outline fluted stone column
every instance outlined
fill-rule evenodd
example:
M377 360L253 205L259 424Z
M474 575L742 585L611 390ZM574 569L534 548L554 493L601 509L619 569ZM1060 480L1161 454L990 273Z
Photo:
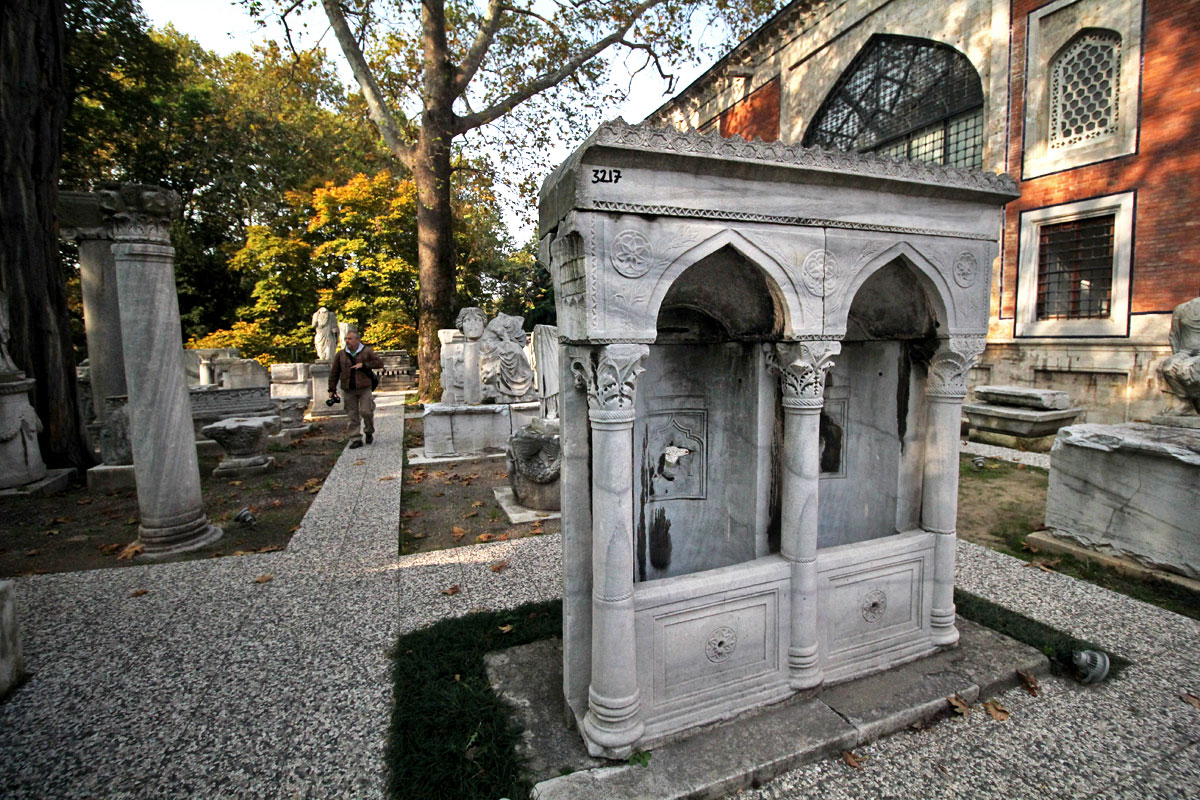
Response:
M169 224L178 203L178 195L158 187L127 184L101 192L101 205L111 222L120 308L131 437L140 517L139 538L147 555L162 555L199 548L220 538L223 530L210 524L203 509L189 393L181 360L181 328L174 274L174 252L169 239Z
M926 386L928 403L925 457L922 491L922 528L935 534L934 585L931 606L931 638L935 644L947 646L957 643L959 636L955 623L954 586L960 436L962 405L966 392L966 375L984 349L987 340L983 335L953 336L943 339L930 364Z
M570 366L577 384L587 392L592 440L592 568L593 572L591 678L588 694L588 710L581 726L590 755L619 759L627 758L645 731L639 716L640 701L637 676L633 596L634 582L633 539L633 431L636 385L649 350L646 345L616 344L599 347L586 357L573 360Z
M96 421L102 423L107 415L106 397L127 395L116 272L110 228L105 222L100 208L98 195L90 192L60 192L60 237L77 243L82 298L92 394Z
M840 342L828 340L776 344L777 361L774 365L780 376L784 419L783 426L781 520L781 554L791 565L791 636L788 651L789 686L796 690L815 688L823 682L818 641L818 597L816 557L819 527L818 500L820 469L820 417L824 402L825 375L833 364L832 357L840 352Z

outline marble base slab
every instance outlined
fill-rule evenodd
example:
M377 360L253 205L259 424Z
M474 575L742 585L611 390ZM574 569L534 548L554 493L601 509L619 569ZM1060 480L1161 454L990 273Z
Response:
M1151 424L1193 429L1200 429L1200 416L1180 415L1152 415L1149 420Z
M501 459L505 457L505 453L497 452L469 455L453 455L430 458L425 456L423 448L410 448L406 453L406 466L422 466L480 460Z
M1021 438L1033 438L1054 435L1061 428L1071 424L1085 410L1081 407L1052 410L1042 410L1022 407L990 404L964 404L963 411L969 419L972 430L988 431Z
M516 499L512 487L494 487L493 493L496 500L512 524L519 524L540 521L557 519L561 518L561 513L557 511L541 511L529 508L520 504Z
M1143 564L1175 572L1194 579L1200 578L1200 516L1197 512L1197 489L1200 485L1200 430L1139 423L1116 425L1084 424L1061 429L1052 452L1045 524L1059 536L1099 551L1129 558Z
M1045 410L1062 410L1070 408L1070 396L1063 391L1011 385L981 385L974 388L974 396L978 402L1004 406L1015 406Z
M424 421L424 454L426 458L481 454L507 448L509 439L516 429L529 424L537 414L537 403L475 405L448 403L426 404L422 417Z
M89 491L98 492L106 492L124 489L136 489L135 472L133 465L106 465L102 464L87 470L87 486Z
M72 476L75 470L67 468L49 469L42 478L23 485L6 488L0 491L0 496L25 495L50 495L64 491L68 488Z

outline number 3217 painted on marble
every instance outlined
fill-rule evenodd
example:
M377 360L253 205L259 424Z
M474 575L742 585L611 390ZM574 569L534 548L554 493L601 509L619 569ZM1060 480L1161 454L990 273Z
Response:
M621 177L621 169L592 169L592 183L618 183Z

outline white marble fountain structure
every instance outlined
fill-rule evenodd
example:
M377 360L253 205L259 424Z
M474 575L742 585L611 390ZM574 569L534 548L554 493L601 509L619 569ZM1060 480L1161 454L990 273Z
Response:
M619 121L604 124L543 184L540 201L540 257L553 273L560 336L564 593L564 688L567 704L592 754L620 758L678 732L818 687L894 666L957 643L953 597L959 429L966 374L985 346L990 281L1003 204L1018 194L1009 176L636 126Z

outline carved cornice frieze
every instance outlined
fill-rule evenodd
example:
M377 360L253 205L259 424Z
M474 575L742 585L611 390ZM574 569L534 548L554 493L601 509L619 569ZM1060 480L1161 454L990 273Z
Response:
M942 341L939 348L932 357L929 367L926 394L931 397L961 400L966 395L967 387L966 378L971 367L975 365L986 346L986 335L953 335Z
M597 348L593 353L579 355L572 358L570 367L578 387L586 391L589 407L595 416L595 412L633 412L638 379L645 370L643 364L650 350L644 344L612 344Z
M738 135L724 139L716 129L703 134L695 130L679 131L646 123L631 125L620 117L600 125L563 165L548 177L543 192L576 167L586 151L593 147L602 146L635 150L642 152L685 155L813 169L822 172L870 177L996 194L1009 198L1020 196L1015 181L1008 175L909 160L899 160L879 155L786 145L781 142L747 141Z
M101 209L110 224L113 238L116 243L141 242L165 245L170 245L170 224L178 211L180 202L179 197L175 192L157 186L140 184L110 184L99 192Z
M783 405L796 408L818 408L824 405L824 393L825 377L829 369L834 366L833 357L840 353L841 342L834 340L823 339L794 342L777 343L767 351L769 368L779 375Z

